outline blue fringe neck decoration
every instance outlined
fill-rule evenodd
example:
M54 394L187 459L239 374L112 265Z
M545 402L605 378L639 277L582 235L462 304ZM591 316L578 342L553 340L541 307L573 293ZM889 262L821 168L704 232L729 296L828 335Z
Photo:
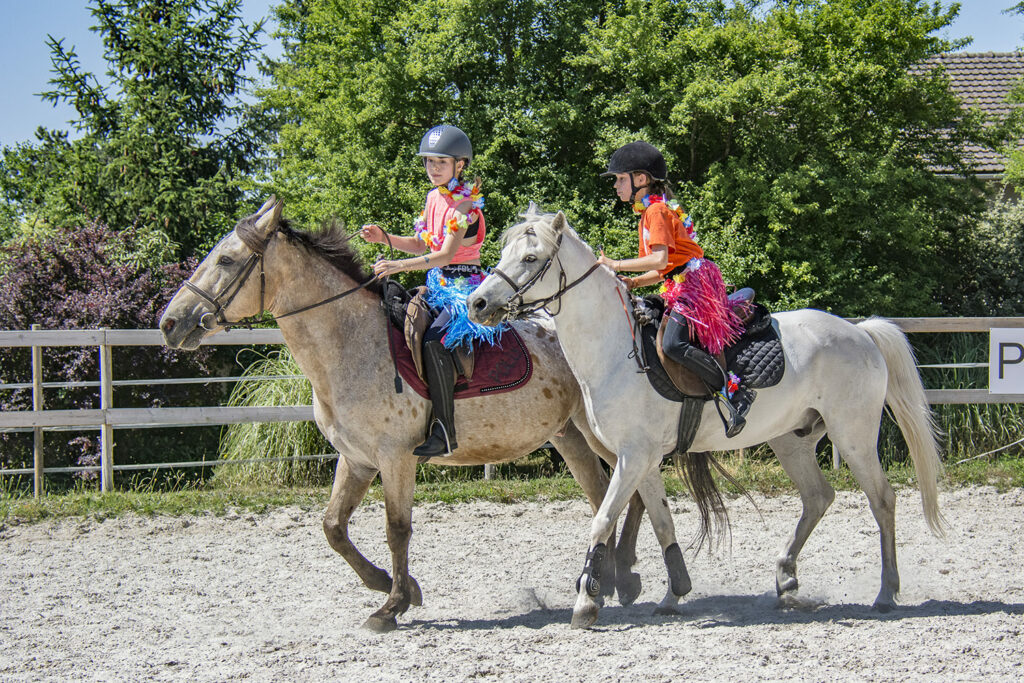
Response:
M468 316L467 298L474 290L479 283L470 281L470 278L462 277L452 279L444 277L439 268L433 268L427 272L427 290L426 301L431 307L448 309L451 318L444 328L445 336L442 342L446 348L451 349L477 340L491 344L499 344L502 333L509 328L506 322L494 327L480 325L471 321Z

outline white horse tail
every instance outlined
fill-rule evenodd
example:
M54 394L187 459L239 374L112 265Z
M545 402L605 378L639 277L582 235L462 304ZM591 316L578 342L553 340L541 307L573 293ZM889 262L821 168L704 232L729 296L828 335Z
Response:
M946 523L938 507L937 481L942 472L938 443L939 430L935 422L917 369L914 352L902 330L892 322L882 318L872 317L856 325L869 335L880 351L887 366L888 382L886 401L906 441L918 480L924 515L929 527L936 536L944 536Z

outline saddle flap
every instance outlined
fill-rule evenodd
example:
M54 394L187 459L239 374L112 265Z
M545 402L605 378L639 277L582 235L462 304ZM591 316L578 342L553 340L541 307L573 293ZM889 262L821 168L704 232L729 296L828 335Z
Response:
M432 315L424 299L426 288L421 286L414 289L415 293L408 302L404 319L404 334L407 345L412 355L413 362L418 376L425 381L422 347L424 334L432 322Z
M657 332L654 345L658 359L665 373L679 391L686 396L693 397L707 397L710 393L707 386L699 376L665 355L663 349L663 339L666 321L670 320L668 316L664 316Z
M426 287L422 286L410 290L414 292L407 305L404 320L404 333L406 342L410 350L418 376L425 381L425 376L423 364L423 338L434 317L429 306L425 301ZM475 361L471 347L460 346L453 351L458 372L468 381L472 380Z

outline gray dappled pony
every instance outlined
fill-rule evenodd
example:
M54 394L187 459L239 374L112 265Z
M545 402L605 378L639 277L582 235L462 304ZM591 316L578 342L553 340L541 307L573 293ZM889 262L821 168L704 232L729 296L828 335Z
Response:
M330 545L347 560L366 586L389 594L385 603L363 625L379 632L397 628L397 616L422 601L420 588L407 569L417 459L410 452L422 439L431 403L408 388L398 395L394 386L394 370L386 337L386 322L375 283L359 290L368 280L341 230L312 235L291 230L281 218L282 204L271 198L257 213L243 220L214 248L170 302L159 324L167 346L195 350L206 336L224 328L225 323L260 314L262 310L281 316L279 326L291 353L312 385L315 423L340 454L323 527ZM534 371L531 381L517 391L458 401L455 414L461 447L452 456L431 461L449 466L509 462L550 442L555 445L596 511L609 481L593 449L614 465L614 459L589 432L579 388L562 354L549 319L516 324L532 356ZM348 521L378 473L381 477L387 516L387 538L392 558L392 574L367 561L348 537ZM604 558L602 596L618 590L620 603L629 604L640 592L640 577L630 571L643 504L634 498L617 551ZM638 486L663 547L677 549L664 555L671 584L681 594L689 590L689 578L678 549L660 475L651 475ZM349 290L351 295L299 314L286 315Z

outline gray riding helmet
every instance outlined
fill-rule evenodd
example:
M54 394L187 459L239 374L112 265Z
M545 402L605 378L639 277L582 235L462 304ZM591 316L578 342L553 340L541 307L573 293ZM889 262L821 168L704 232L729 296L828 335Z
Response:
M418 152L418 156L424 157L428 156L447 157L471 161L473 156L472 145L467 135L460 129L454 126L446 125L439 125L432 128L422 137Z

